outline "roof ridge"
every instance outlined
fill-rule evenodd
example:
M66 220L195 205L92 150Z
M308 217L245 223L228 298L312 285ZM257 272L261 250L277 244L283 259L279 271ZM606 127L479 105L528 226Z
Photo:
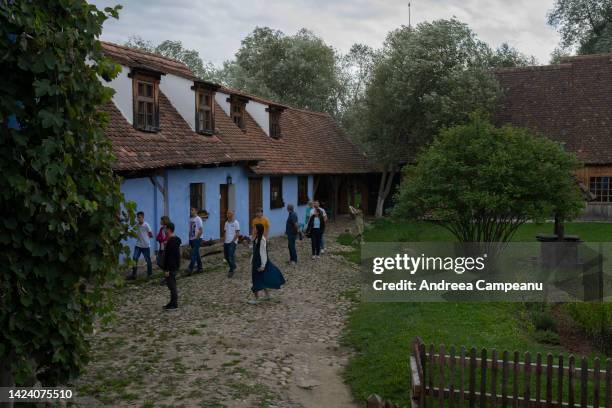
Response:
M289 105L288 109L301 112L308 114L326 117L330 117L331 119L331 115L329 113L325 112L315 111L303 108L292 107L290 106Z
M299 108L288 104L275 101L271 99L259 96L242 90L234 88L224 85L222 85L220 89L221 92L226 91L250 98L260 103L276 105L284 107L284 108L303 112L313 114L324 116L330 116L329 113L316 111L304 108Z
M502 73L507 72L517 72L534 71L557 70L573 67L571 63L560 63L558 64L537 65L529 66L508 67L504 67L496 68L492 69L493 72L498 72Z
M165 56L161 54L140 49L114 43L106 41L101 40L100 42L105 45L115 47L134 52L151 56L163 59L167 61L175 63L182 66L186 68L191 72L191 69L183 62L179 60Z
M601 59L612 58L612 53L598 53L596 54L587 54L581 55L567 56L561 57L560 61L568 61L586 59Z

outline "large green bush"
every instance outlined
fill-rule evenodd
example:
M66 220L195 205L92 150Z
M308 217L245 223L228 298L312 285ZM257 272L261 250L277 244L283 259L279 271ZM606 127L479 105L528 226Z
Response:
M111 170L112 157L110 144L103 134L105 118L98 108L112 97L112 90L102 85L100 78L110 78L117 74L118 66L103 57L98 39L104 21L111 15L116 17L118 8L102 11L82 0L48 0L44 1L0 1L0 52L3 74L0 83L0 211L0 266L0 382L23 384L37 380L46 385L56 384L77 374L86 360L88 347L85 336L92 330L94 319L108 308L106 288L116 272L126 230L121 221L122 196L118 177Z
M583 208L584 204L573 174L579 165L576 157L566 152L561 145L524 129L507 126L499 128L475 115L469 123L443 130L430 147L419 158L416 166L405 169L405 179L396 198L395 215L405 217L419 217L426 216L438 222L447 229L461 242L508 242L520 226L530 220L540 220L557 215L562 218L572 218Z

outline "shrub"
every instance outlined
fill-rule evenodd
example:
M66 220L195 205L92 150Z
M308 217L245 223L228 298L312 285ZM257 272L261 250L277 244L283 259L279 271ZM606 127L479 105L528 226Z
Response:
M603 352L608 352L612 351L612 303L570 303L565 305L566 310L583 331L593 342L597 346L601 348Z
M534 332L533 336L536 341L543 344L560 345L560 338L558 334L552 331L548 330L539 330Z
M537 331L546 331L557 332L557 325L555 320L553 316L547 311L535 311L531 313L531 319L534 326Z

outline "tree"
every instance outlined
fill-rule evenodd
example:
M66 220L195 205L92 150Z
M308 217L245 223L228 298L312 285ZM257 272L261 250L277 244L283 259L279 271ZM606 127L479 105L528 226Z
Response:
M537 59L533 56L528 56L522 53L507 43L504 43L493 52L489 59L489 65L493 68L515 67L524 66L530 66L537 65Z
M381 217L385 201L390 192L393 179L402 164L412 161L422 147L428 145L441 128L466 121L470 113L477 110L488 112L494 109L500 94L499 84L489 70L492 51L486 44L478 40L468 26L453 19L420 24L415 28L404 26L388 34L379 61L374 68L371 80L368 84L362 106L357 107L360 123L354 127L359 143L374 161L380 164L382 174L377 203L376 215Z
M564 151L561 145L542 136L535 135L524 129L507 126L498 128L476 115L470 122L443 130L428 149L420 156L416 165L406 169L406 178L399 191L394 210L395 215L405 217L420 217L426 215L439 223L448 230L461 242L508 242L521 225L530 220L542 220L553 215L568 219L577 215L584 204L573 173L580 165L575 156Z
M292 36L287 36L283 32L266 27L258 27L243 40L240 48L237 52L234 61L229 61L224 64L223 75L229 86L296 107L330 113L337 118L338 112L338 94L341 88L337 62L338 56L334 49L324 43L322 39L305 29Z
M220 72L213 64L209 62L205 63L201 58L198 52L195 50L186 49L183 45L181 41L166 40L157 45L138 36L131 36L125 44L125 46L157 54L182 62L193 72L195 76L201 79L219 83L224 82Z
M110 100L113 90L102 85L99 78L112 79L120 67L103 57L98 39L104 21L110 16L116 17L119 7L100 10L83 0L50 0L43 2L0 2L0 51L3 61L3 79L0 83L0 118L2 137L0 141L0 211L3 215L0 225L0 261L3 267L0 279L0 386L32 384L36 380L47 386L58 384L76 375L87 360L88 344L85 336L92 331L94 320L108 309L106 284L115 276L127 229L120 221L123 202L119 178L111 171L112 155L110 143L102 131L107 118L98 108Z
M553 50L553 51L550 56L550 60L549 63L552 64L557 64L561 63L563 58L570 56L570 54L566 49L562 49L558 47Z
M556 0L554 7L548 14L548 23L559 30L561 37L561 49L575 48L579 54L588 54L612 52L612 0Z
M370 80L377 58L377 52L366 44L353 44L348 53L339 57L338 64L339 75L341 79L341 87L343 90L340 102L342 106L341 110L345 110L365 95L366 87Z

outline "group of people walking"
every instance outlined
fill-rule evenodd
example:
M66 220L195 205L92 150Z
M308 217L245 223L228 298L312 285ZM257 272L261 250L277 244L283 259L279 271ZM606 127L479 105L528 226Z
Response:
M268 254L268 240L271 221L263 215L263 209L259 206L251 223L251 236L246 240L252 242L251 270L253 299L249 300L249 304L257 304L262 301L271 300L269 289L280 289L285 280L279 268L270 261ZM327 214L317 201L309 201L301 224L292 204L287 205L288 214L285 231L288 241L289 258L288 263L294 265L298 262L296 242L305 236L311 239L312 260L318 259L324 250L324 234L327 221ZM166 215L160 219L161 226L156 237L158 243L157 264L165 273L161 283L168 286L170 293L170 301L163 309L173 310L178 308L178 297L176 279L181 259L180 248L182 243L180 238L174 234L175 226ZM136 264L142 255L145 259L147 267L147 277L152 277L152 265L150 249L150 240L153 236L153 232L144 218L143 211L137 213L137 240L133 255L134 265L127 279L131 280L136 279L137 269ZM190 261L185 273L192 275L194 267L198 273L203 271L200 249L203 233L203 222L196 208L190 208L189 233ZM229 209L224 227L223 255L229 267L228 278L232 278L236 270L235 252L241 237L239 223L236 219L234 211Z

